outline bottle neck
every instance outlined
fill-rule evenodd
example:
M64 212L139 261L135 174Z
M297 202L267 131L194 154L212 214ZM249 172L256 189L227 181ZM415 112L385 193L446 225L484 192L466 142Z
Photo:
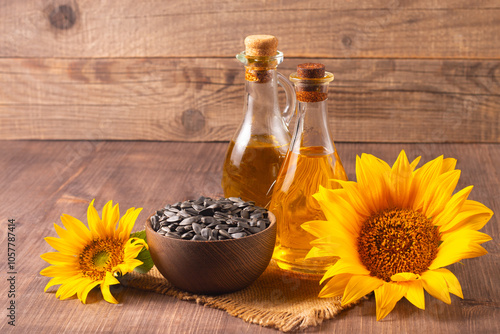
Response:
M298 101L297 114L297 120L295 134L290 145L290 150L298 154L303 153L305 148L314 148L313 152L322 155L334 154L334 145L328 126L328 118L327 99L316 102L308 102Z
M277 72L275 67L274 69L260 70L257 75L259 79L254 81L246 80L245 85L246 92L245 101L245 122L251 123L254 131L265 133L270 133L269 130L274 128L279 129L284 127L279 106L278 93Z

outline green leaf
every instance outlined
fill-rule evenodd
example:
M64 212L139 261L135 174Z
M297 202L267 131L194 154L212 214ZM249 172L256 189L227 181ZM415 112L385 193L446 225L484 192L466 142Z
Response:
M146 238L146 234L145 230L140 231L134 232L130 234L130 238L139 238L147 241Z
M143 264L135 268L134 270L142 274L144 274L148 272L154 265L149 250L147 250L144 246L143 248L140 252L136 258L137 259L143 262ZM133 238L137 238L145 240L147 242L145 229L137 232L131 233L130 237Z

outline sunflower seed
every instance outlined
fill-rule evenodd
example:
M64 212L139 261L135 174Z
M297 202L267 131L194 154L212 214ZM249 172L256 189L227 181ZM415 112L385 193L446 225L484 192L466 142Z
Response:
M201 215L204 216L213 216L214 214L214 209L209 208L205 208L199 211L200 216Z
M169 217L167 220L167 222L177 222L181 221L182 218L176 215L175 216Z
M198 240L209 241L241 238L251 234L258 233L270 225L266 208L256 207L254 201L244 201L240 198L235 197L223 198L215 200L209 197L200 196L197 200L188 200L170 205L165 205L164 209L160 209L150 219L152 228L158 233L173 238L181 238L187 240Z
M235 233L242 232L243 230L243 228L241 227L231 227L228 229L228 233L232 234Z
M263 218L263 214L259 212L257 213L256 214L254 210L254 214L253 212L250 216L250 218L253 218L258 219Z
M152 215L154 216L151 216L150 220L152 228L156 231L159 229L159 225L158 218L156 215Z
M227 230L229 227L229 225L225 224L219 224L215 226L215 229L220 230L222 229Z
M261 231L261 228L257 227L250 227L248 230L253 234L257 233Z
M240 233L235 233L231 234L232 237L236 239L244 237L247 235L245 232L238 232Z
M180 205L181 210L182 209L191 208L192 206L192 204L190 202L186 201L184 202Z
M181 235L182 240L183 239L187 239L189 240L193 238L195 234L194 232L187 232Z
M165 211L164 213L164 217L168 217L166 218L170 217L175 216L177 212L173 212L168 210L169 211Z
M202 205L197 204L193 204L192 208L193 206L193 210L194 209L199 212L200 211L204 209L205 207Z
M244 222L238 221L237 226L243 228L248 228L251 226L246 222Z
M219 235L223 236L227 238L231 238L231 235L225 230L221 229L220 231L219 229Z
M208 216L204 216L202 217L201 217L200 221L205 224L211 224L216 223L216 221L214 217Z
M201 236L203 236L203 237L208 239L208 238L211 234L211 229L207 228L203 228L201 231Z
M200 218L199 216L191 216L193 217L186 218L180 222L180 225L187 225L191 224L195 222L198 222Z
M193 230L196 234L200 234L202 229L202 226L201 225L197 223L193 223L192 226Z
M186 231L185 227L183 226L179 226L174 230L180 234L185 233Z

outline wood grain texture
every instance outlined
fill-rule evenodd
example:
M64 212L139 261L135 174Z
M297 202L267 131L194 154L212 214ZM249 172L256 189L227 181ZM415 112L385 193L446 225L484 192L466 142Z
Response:
M233 1L140 1L126 0L117 5L115 1L63 0L20 0L1 2L0 7L0 57L228 57L241 50L244 36L257 33L274 33L280 40L280 49L289 57L305 57L364 58L368 57L471 58L499 58L498 46L500 42L500 9L497 1L450 0L446 1L427 0L417 1L398 0L388 1L323 1L307 2L301 1L273 2L262 0L249 2Z
M222 160L228 143L123 142L66 141L2 141L0 145L0 203L0 220L5 223L8 218L16 218L16 264L18 273L16 287L17 316L16 329L9 326L5 318L0 323L0 333L120 333L127 332L174 333L275 333L274 330L248 324L221 311L178 300L167 296L117 287L111 289L121 304L115 305L106 303L97 291L91 292L87 306L76 300L58 301L54 295L54 287L44 294L43 289L49 279L38 274L47 265L38 255L53 250L42 238L56 235L52 223L58 223L62 212L85 220L87 206L94 197L99 212L109 198L119 202L122 214L131 206L144 208L137 221L142 222L154 211L166 204L180 200L196 198L201 194L216 196L221 194L220 181ZM452 295L452 304L448 305L426 295L426 310L422 311L405 301L399 302L391 314L382 321L376 322L374 296L318 327L308 329L304 333L425 333L498 333L500 329L498 319L500 315L499 269L498 262L500 252L498 219L495 215L482 231L494 239L484 244L488 255L449 266L462 285L464 300ZM458 159L457 167L462 173L457 189L474 184L470 199L482 202L496 213L500 212L500 144L395 144L339 143L337 146L349 178L354 179L354 157L364 152L373 154L392 164L401 149L405 149L410 160L422 154L422 163L441 155ZM7 304L7 285L3 283L0 287L2 306ZM6 228L1 228L0 243L6 244ZM5 270L1 270L0 279L5 282ZM142 229L137 223L134 230Z
M229 140L242 118L244 87L243 67L236 59L214 58L120 58L102 59L84 58L70 59L0 59L0 139L84 139L211 141ZM491 60L345 59L316 59L335 75L335 80L330 86L329 97L330 127L336 141L421 142L499 142L500 136L500 61ZM305 59L286 58L279 70L287 76Z

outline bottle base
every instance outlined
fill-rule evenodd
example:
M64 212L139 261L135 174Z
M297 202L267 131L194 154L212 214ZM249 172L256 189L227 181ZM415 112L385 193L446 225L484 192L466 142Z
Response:
M320 260L316 259L304 259L309 250L300 250L281 247L277 247L274 252L273 257L280 269L296 272L309 275L324 275L329 268L337 261L338 257L324 258Z

